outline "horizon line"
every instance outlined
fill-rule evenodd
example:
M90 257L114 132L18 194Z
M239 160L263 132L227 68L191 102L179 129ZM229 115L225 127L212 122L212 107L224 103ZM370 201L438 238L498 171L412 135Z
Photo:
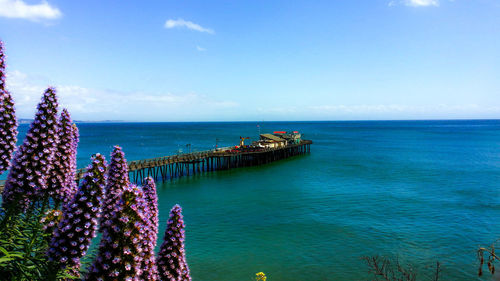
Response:
M234 120L227 120L198 121L152 121L130 120L74 120L73 123L243 123L276 122L377 122L386 121L384 122L392 121L396 122L409 121L500 121L500 118L444 118L436 119L430 118L428 119L348 119L326 120L259 120L242 120L238 121ZM34 119L26 118L18 118L18 121L24 121L20 124L26 124L26 122L30 122Z

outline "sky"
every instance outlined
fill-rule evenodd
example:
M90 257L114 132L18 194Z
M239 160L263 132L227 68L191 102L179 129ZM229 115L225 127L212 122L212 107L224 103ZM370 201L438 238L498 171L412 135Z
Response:
M61 106L68 108L75 120L176 121L256 121L343 120L442 119L500 118L500 0L317 0L313 1L267 0L198 0L124 1L0 0L0 40L4 41L7 58L7 87L15 99L19 118L31 118L46 86L56 86Z

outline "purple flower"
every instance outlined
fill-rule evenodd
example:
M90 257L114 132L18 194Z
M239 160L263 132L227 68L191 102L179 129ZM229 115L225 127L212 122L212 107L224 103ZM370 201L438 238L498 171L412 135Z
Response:
M110 224L110 220L117 205L122 192L125 188L129 186L128 165L121 147L115 146L113 151L111 154L111 161L108 168L108 179L107 184L105 190L104 201L102 213L99 225L100 225L100 232L104 232L109 225Z
M90 269L86 280L99 280L100 277L104 280L126 280L132 277L135 281L141 274L141 266L144 252L143 240L145 239L143 222L148 219L142 208L136 206L145 206L144 194L140 188L134 185L129 185L122 189L118 202L113 207L109 221L108 227L104 228L102 238L98 250L97 257ZM127 216L130 220L122 220L119 218Z
M182 213L182 209L179 205L175 205L170 212L170 216L165 233L164 241L160 248L156 262L161 280L184 281L191 280L189 269L185 256L184 241L184 225Z
M76 180L77 178L77 150L79 139L79 131L76 124L72 123L72 133L71 150L69 154L70 159L69 160L69 169L68 174L66 178L65 189L68 195L64 197L63 201L66 206L71 200L76 192L78 188ZM100 172L104 173L106 167L98 167Z
M64 209L62 219L58 226L50 243L50 247L47 254L50 260L59 262L62 268L70 268L76 271L80 268L80 258L85 255L91 241L95 237L97 226L97 220L100 215L99 209L88 208L87 203L92 202L94 206L100 206L105 182L105 175L100 169L106 165L104 156L97 154L92 157L92 164L88 166L87 171L78 190L72 200ZM69 259L62 261L63 255ZM85 197L85 201L80 199Z
M143 190L147 205L149 209L149 216L152 226L153 226L152 231L156 233L157 232L158 232L158 200L156 188L156 185L154 181L151 177L147 177L144 181L145 183L143 187Z
M46 193L48 174L51 168L56 150L56 145L58 141L57 128L57 102L55 89L49 87L44 93L41 101L38 106L38 110L22 144L16 152L12 162L11 168L7 178L2 196L3 201L1 206L5 209L13 207L23 210L27 208L31 200L35 199L42 200L48 196ZM45 133L45 137L41 136Z
M77 189L76 180L76 165L73 163L76 159L76 148L78 140L75 136L75 129L77 134L77 128L72 122L71 118L67 110L63 109L58 123L59 127L58 132L58 141L55 154L55 158L53 162L53 169L51 169L47 183L47 193L53 198L57 206L61 203L67 203L71 200Z
M3 49L3 42L0 40L0 175L9 168L9 164L16 146L16 140L18 132L17 129L18 124L15 113L14 103L10 93L5 89L5 57Z

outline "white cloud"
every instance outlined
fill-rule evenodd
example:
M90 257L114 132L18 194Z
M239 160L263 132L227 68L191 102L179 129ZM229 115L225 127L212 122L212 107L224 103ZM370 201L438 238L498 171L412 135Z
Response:
M68 85L54 85L57 91L61 108L68 108L74 119L83 120L134 120L167 121L203 120L208 118L221 119L222 115L239 107L238 103L228 100L213 99L207 96L194 93L179 94L165 93L124 92L100 89L93 89L84 87ZM12 94L15 101L18 118L32 118L43 91L47 88L47 81L43 79L37 79L18 71L8 72L6 84L8 89Z
M201 46L196 46L196 49L201 52L206 51L206 48L200 47Z
M209 28L206 28L199 25L190 21L186 21L182 19L180 19L174 20L170 19L165 22L165 23L164 27L168 29L179 27L183 27L188 28L188 29L211 34L215 34L215 31Z
M45 19L51 20L60 18L62 16L62 12L58 8L51 6L48 2L44 1L38 4L28 4L21 0L0 0L0 17L14 18L29 19L27 20L37 21Z
M405 0L405 5L409 6L418 7L437 6L439 6L439 0Z
M399 5L403 5L413 7L429 7L434 6L432 7L437 7L441 4L439 0L390 0L392 1L388 2L388 6L391 7ZM453 0L448 0L451 1L455 1Z

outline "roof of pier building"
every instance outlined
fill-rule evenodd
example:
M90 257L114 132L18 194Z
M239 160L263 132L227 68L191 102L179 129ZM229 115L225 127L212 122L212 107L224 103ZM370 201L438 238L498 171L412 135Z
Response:
M261 139L267 139L279 142L285 142L286 140L278 136L276 136L272 134L262 134L260 135Z

